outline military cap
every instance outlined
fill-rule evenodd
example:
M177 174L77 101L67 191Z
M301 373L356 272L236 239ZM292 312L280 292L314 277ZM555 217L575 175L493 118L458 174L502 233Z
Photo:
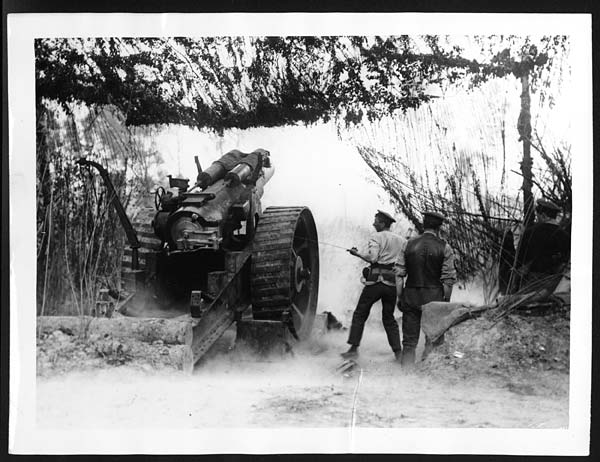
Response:
M549 200L540 198L536 202L538 207L548 210L559 212L561 211L561 209L558 205L553 202Z
M377 214L379 214L385 217L393 223L397 221L388 213L381 210L377 210Z
M425 216L429 216L435 218L436 218L441 221L443 221L445 220L445 216L442 214L438 212L432 211L424 211L423 214L424 218Z

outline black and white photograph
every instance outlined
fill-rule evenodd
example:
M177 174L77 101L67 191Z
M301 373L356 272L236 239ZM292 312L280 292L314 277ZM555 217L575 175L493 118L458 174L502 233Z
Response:
M203 14L46 14L8 15L8 60L10 203L10 452L14 454L204 454L380 453L581 455L589 454L591 377L592 159L591 15L581 14L420 14L407 13Z

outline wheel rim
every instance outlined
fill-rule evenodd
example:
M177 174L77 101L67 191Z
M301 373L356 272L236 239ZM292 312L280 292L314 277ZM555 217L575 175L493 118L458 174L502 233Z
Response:
M305 214L301 214L298 221L294 235L291 252L292 258L295 262L293 270L293 275L294 285L292 289L291 302L291 308L290 312L295 330L305 335L306 326L310 324L311 329L316 309L316 302L311 295L315 293L315 287L317 280L313 272L318 271L318 252L316 252L316 232L312 233L310 221Z
M253 314L255 319L280 320L285 312L289 313L294 332L302 339L310 335L317 305L319 270L317 235L313 217L309 209L300 207L270 207L262 215L257 228L253 254L251 284Z

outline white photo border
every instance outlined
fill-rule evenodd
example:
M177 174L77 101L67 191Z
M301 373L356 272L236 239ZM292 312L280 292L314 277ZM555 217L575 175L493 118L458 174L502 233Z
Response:
M8 62L10 231L10 379L9 452L23 454L121 454L302 453L374 453L584 455L589 451L591 376L592 238L593 194L592 159L592 71L591 14L433 13L150 13L94 13L48 14L8 14ZM569 425L567 429L538 430L534 429L312 429L142 430L43 430L35 426L35 256L36 252L35 197L35 98L34 39L53 37L126 37L248 35L391 35L424 33L441 35L510 34L566 34L572 41L572 74L578 94L574 99L571 116L578 118L572 133L573 200L572 295L570 391Z

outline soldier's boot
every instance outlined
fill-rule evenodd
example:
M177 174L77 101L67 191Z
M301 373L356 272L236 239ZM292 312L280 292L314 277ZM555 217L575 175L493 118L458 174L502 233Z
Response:
M357 358L359 354L358 351L358 346L352 344L348 351L341 353L341 357L345 359L353 359Z
M416 354L416 350L413 346L413 348L409 347L405 347L402 352L401 355L401 366L406 368L410 368L414 367Z

